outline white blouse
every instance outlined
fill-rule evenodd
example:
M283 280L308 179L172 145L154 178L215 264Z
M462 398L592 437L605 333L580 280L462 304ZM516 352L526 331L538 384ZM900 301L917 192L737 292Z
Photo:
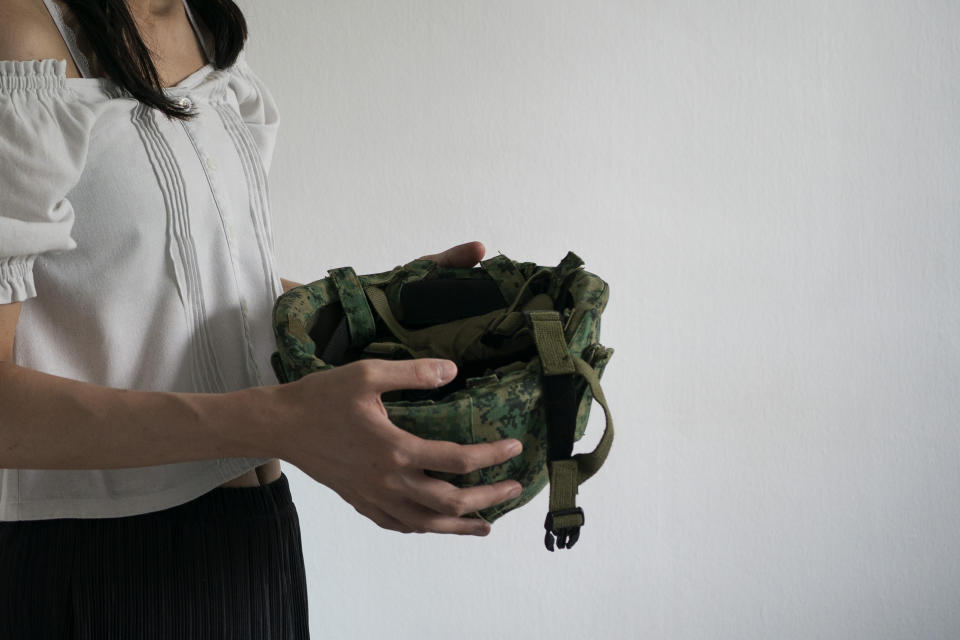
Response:
M277 104L241 55L232 67L218 70L210 63L165 92L198 115L191 121L172 120L139 102L108 79L66 78L64 60L0 61L0 303L24 302L14 344L14 362L20 366L103 386L139 390L218 393L276 383L268 358L274 349L271 315L274 301L282 292L276 265L267 182L278 124ZM186 502L270 459L228 458L133 468L98 470L0 469L0 520L118 517L156 511Z

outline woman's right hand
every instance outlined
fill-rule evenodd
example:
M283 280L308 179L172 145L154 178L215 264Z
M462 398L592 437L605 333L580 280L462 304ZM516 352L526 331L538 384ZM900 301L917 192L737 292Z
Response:
M513 480L463 489L425 474L425 470L463 474L504 462L520 453L522 444L516 439L470 445L422 439L397 427L389 419L380 394L396 389L434 389L454 379L457 366L450 360L430 358L397 361L367 359L309 375L290 383L267 388L280 415L273 434L277 439L272 445L277 457L292 463L316 480L334 490L357 510L383 528L404 532L427 532L486 535L491 525L479 519L461 516L505 501L519 495L521 484Z

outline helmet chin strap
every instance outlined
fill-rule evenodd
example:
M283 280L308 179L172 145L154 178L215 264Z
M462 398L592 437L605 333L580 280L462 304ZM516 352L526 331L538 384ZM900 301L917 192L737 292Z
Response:
M528 311L523 314L533 332L542 368L544 396L547 417L548 465L550 488L550 506L545 522L545 547L554 552L554 538L558 548L570 548L576 543L585 520L583 509L576 506L576 496L579 485L591 476L601 467L609 452L614 433L612 419L595 370L584 360L570 352L565 340L560 315L555 311ZM587 454L572 455L576 422L584 381L589 385L594 396L603 408L606 420L606 427L600 442L594 451Z

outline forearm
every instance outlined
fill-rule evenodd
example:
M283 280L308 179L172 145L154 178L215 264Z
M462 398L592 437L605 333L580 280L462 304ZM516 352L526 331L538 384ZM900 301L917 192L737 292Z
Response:
M268 415L270 403L262 400L269 388L252 388L224 394L134 391L104 387L44 373L6 362L0 362L0 468L51 469L99 469L147 466L222 457L277 457L267 433L272 418Z

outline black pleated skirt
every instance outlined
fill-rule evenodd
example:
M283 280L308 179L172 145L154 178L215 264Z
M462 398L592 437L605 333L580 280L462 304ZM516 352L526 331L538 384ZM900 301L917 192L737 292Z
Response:
M309 637L306 583L298 515L290 493L287 477L283 474L272 483L256 487L217 488L185 504L157 512L118 518L0 522L0 639L66 639L103 640L126 639L304 639Z

